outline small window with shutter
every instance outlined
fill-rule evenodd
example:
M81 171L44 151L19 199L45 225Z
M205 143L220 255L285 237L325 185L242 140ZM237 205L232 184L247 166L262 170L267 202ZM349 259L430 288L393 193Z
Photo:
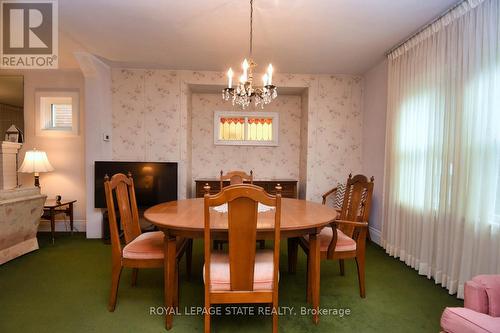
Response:
M36 107L37 125L38 123L36 134L42 136L48 135L51 136L71 136L78 135L78 131L79 125L78 120L79 94L75 91L36 91Z
M67 104L55 103L51 105L51 128L71 129L72 125L72 104Z

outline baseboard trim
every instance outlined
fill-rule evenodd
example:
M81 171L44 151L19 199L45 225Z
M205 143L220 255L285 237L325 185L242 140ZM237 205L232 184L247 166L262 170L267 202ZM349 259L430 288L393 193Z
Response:
M55 231L58 232L63 232L70 231L70 223L68 218L65 222L65 220L56 220L55 223ZM86 221L84 220L74 220L74 231L77 232L85 232L86 230ZM41 220L38 229L38 231L44 232L51 231L50 225L50 221L46 220Z
M369 227L370 239L375 243L380 246L382 246L381 243L381 234L380 230L376 229L372 227Z

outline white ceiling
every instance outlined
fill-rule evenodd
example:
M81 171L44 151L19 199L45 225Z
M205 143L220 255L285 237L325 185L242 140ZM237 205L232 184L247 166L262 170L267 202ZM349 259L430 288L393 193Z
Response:
M229 66L238 67L248 50L249 12L249 0L59 0L60 31L75 44L114 63L130 66L199 70L226 70ZM277 71L291 73L335 73L358 74L363 73L381 60L385 51L458 2L460 0L254 0L254 57L262 70L268 62L272 62ZM66 39L61 42L62 49Z

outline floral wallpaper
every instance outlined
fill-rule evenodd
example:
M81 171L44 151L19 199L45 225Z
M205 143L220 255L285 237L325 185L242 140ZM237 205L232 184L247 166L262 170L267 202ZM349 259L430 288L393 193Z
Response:
M203 178L217 178L220 170L240 169L246 171L253 170L256 179L268 180L277 178L298 179L299 172L300 132L301 102L300 96L286 95L279 96L276 100L265 108L266 112L279 112L279 147L235 146L220 146L214 145L213 136L214 111L239 111L239 107L233 107L231 102L224 102L219 94L192 94L192 156L193 160L192 169L192 179ZM250 109L251 113L258 112Z
M179 158L180 143L178 139L180 131L180 112L179 97L180 93L178 75L177 71L162 71L119 69L112 72L113 116L113 140L118 143L113 145L113 159L120 160L175 161Z
M308 175L313 177L312 185L308 182L307 197L317 199L328 189L326 184L333 188L338 182L345 182L349 173L355 174L361 172L362 111L362 81L360 77L350 76L321 76L319 80L319 89L314 101L314 116L313 125L308 126L314 137L313 152L308 154L312 159L308 165Z
M350 172L358 173L361 169L362 113L362 80L359 76L333 75L275 74L275 84L279 87L292 87L301 91L294 96L280 95L277 100L265 108L266 111L278 111L291 126L280 126L286 133L280 133L280 146L275 148L265 147L227 147L215 148L215 153L209 156L203 153L214 140L210 131L213 126L210 121L210 128L201 128L200 123L215 109L226 107L218 94L193 94L193 87L211 85L223 86L226 80L223 72L131 69L114 68L112 72L113 116L113 159L121 160L179 161L179 198L190 197L193 178L212 176L212 168L218 170L221 163L224 169L234 168L253 169L264 178L283 177L300 179L301 196L310 200L319 201L323 192L345 180ZM256 154L257 149L269 150L269 154ZM283 145L284 141L283 134L290 142L289 147ZM250 157L258 155L265 156L257 160Z

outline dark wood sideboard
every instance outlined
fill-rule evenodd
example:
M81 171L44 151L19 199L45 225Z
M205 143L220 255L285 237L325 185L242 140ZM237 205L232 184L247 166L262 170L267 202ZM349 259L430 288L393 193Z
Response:
M275 180L254 180L253 184L264 188L268 193L273 194L277 193L276 192L275 188L279 183L282 188L282 196L288 198L297 198L298 196L297 186L298 180L282 179L277 179ZM210 194L217 194L220 190L220 180L214 179L195 179L196 189L196 197L200 198L204 196L204 187L207 182L210 187ZM224 182L224 186L230 185L228 181Z

